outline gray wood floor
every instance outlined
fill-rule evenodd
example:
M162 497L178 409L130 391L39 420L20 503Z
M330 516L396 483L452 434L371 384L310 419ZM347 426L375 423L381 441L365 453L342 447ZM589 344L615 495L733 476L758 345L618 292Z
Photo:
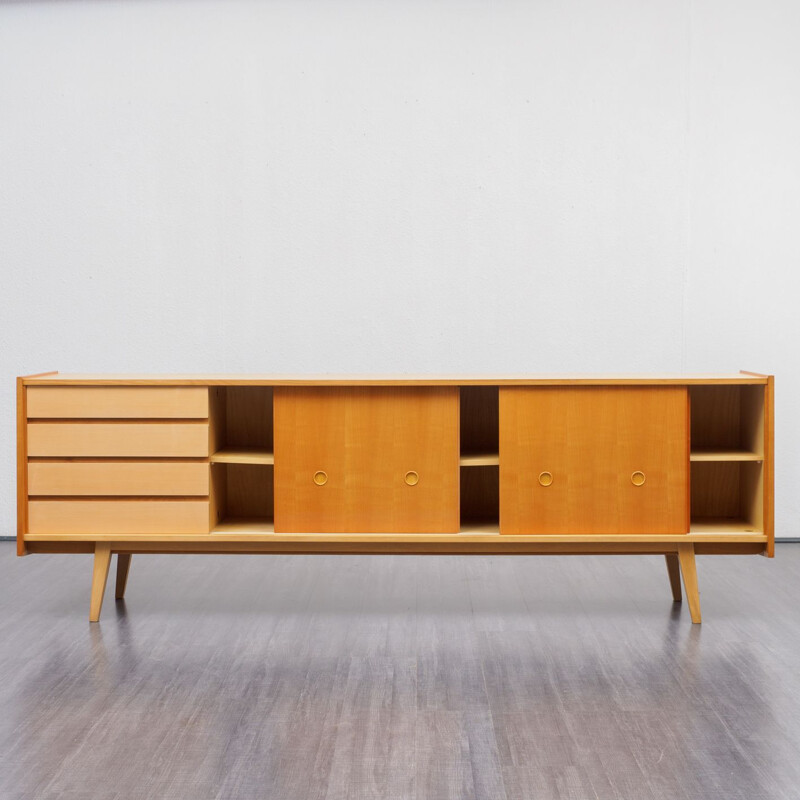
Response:
M572 557L142 556L133 558L127 602L115 605L110 579L101 624L87 623L91 561L89 556L33 556L17 560L11 543L0 543L0 799L9 800L272 798L279 800L326 798L588 799L800 798L800 545L779 545L775 561L757 557L701 557L698 561L705 624L692 627L687 608L672 605L663 557Z

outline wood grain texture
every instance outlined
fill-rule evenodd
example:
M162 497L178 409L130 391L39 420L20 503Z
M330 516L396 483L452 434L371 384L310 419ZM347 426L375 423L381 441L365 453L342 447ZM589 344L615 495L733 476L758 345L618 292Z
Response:
M595 534L688 533L687 481L689 464L686 389L678 387L596 388L501 388L500 392L500 534L540 534L576 533ZM645 473L645 485L635 486L631 476L636 470ZM538 478L542 472L552 473L552 485L541 485Z
M90 500L71 499L67 500L29 500L29 529L32 534L146 534L207 534L209 530L209 500L148 500L144 499L126 500Z
M494 531L499 533L499 519L500 515L499 500L499 471L498 466L461 466L460 491L461 531L476 525L491 525Z
M693 544L680 544L678 547L678 556L686 595L690 610L691 617L693 623L697 624L701 623L701 618L700 603L694 546Z
M45 372L34 375L22 376L16 378L16 450L17 482L17 524L16 547L18 556L26 555L25 537L28 529L27 449L27 395L26 380L39 377L54 376L56 372Z
M462 464L472 454L490 454L496 458L499 451L499 433L498 386L465 386L460 388L460 433Z
M711 384L730 385L767 384L767 376L741 373L667 374L529 374L502 373L498 374L339 374L224 374L206 373L185 375L164 373L136 374L56 373L48 376L24 378L26 385L113 385L134 386L142 385L187 386L450 386L551 385L556 386L581 385L694 385Z
M775 387L774 376L769 376L765 389L764 416L763 511L763 529L768 538L765 554L771 558L775 556L774 497L774 407Z
M187 418L204 419L208 417L208 390L201 387L69 387L65 386L41 387L31 386L28 393L27 415L29 419L45 418L88 418L92 419L109 418Z
M26 396L27 390L23 383L23 379L18 377L16 383L16 403L17 425L16 452L17 462L17 556L26 555L25 537L28 527L28 486L27 457L27 429Z
M36 423L27 424L28 456L75 457L79 456L130 457L207 457L209 453L208 423Z
M212 454L209 459L211 463L257 464L270 465L274 464L274 455L271 450L253 447L226 447Z
M457 533L459 529L459 431L458 390L451 388L280 388L275 390L275 532L375 533ZM410 471L418 472L419 483L408 486L403 477ZM328 475L325 485L316 485L312 477L320 470Z
M28 495L33 496L100 496L104 495L119 496L170 496L207 496L209 492L209 468L205 462L139 462L121 461L63 462L48 461L28 463Z
M678 556L675 554L666 554L665 559L674 603L675 602L682 602L680 565Z
M115 592L115 599L119 600L124 599L130 568L132 557L131 553L119 553L117 556L117 566Z
M213 476L212 485L217 494L215 504L217 511L216 525L238 519L255 519L262 522L273 519L274 498L274 470L271 465L255 464L232 464L213 464L211 470Z
M111 556L111 546L106 543L98 543L95 548L91 589L89 622L99 622L107 581Z

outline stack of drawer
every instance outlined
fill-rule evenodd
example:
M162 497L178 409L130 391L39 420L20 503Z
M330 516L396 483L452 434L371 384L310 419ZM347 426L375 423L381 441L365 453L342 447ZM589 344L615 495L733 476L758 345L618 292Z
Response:
M154 533L193 534L209 532L209 391L207 387L139 387L135 386L55 387L44 386L27 389L27 425L29 525L30 534L121 534Z

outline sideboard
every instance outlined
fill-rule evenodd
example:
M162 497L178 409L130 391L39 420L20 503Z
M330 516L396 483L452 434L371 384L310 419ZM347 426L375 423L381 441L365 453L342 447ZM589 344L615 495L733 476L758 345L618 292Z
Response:
M645 376L492 376L94 375L46 373L18 378L18 553L94 553L90 621L98 621L112 555L117 553L116 598L123 598L133 553L549 554L664 554L674 602L681 601L681 574L693 623L701 621L695 554L774 555L773 492L773 376L743 372L725 375Z

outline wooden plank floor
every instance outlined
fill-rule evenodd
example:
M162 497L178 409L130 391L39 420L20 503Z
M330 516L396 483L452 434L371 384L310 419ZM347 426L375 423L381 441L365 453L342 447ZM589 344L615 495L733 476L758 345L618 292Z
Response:
M704 625L691 626L687 607L673 606L663 557L138 556L133 559L126 603L115 606L110 579L100 626L87 624L91 559L87 556L33 556L18 560L9 541L0 544L0 799L108 800L318 799L544 800L548 798L664 800L798 798L800 778L800 545L779 545L775 561L754 557L699 557Z

